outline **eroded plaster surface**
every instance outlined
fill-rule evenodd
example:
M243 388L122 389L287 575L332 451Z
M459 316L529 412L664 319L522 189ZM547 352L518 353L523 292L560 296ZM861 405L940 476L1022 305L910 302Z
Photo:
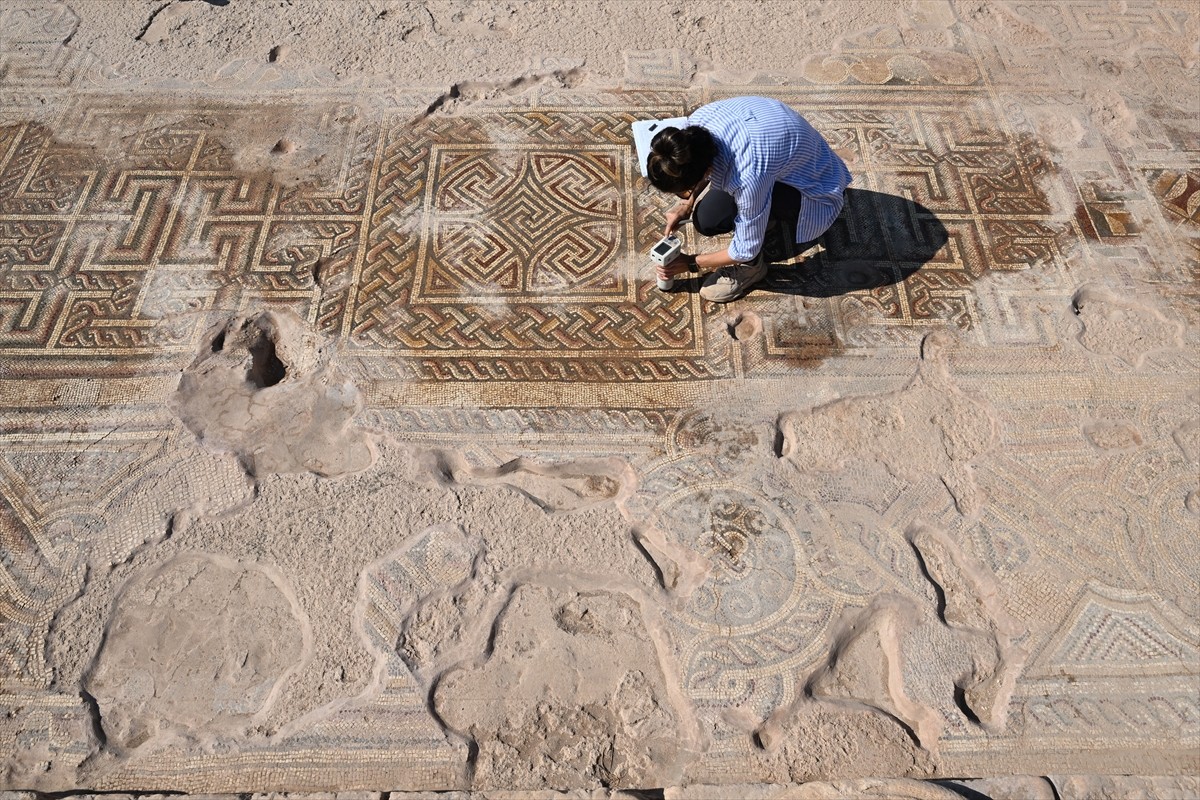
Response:
M621 4L74 2L13 0L0 11L0 787L44 791L586 790L704 785L695 796L771 797L780 785L819 781L788 797L941 797L950 789L905 778L1049 775L976 788L1063 797L1192 788L1200 735L1200 356L1200 175L1195 8L1173 3L798 3L784 20L751 3L657 3L630 12L628 33L604 23ZM728 307L701 301L695 278L658 292L645 254L661 233L668 201L637 175L630 123L681 114L714 99L753 92L791 103L827 137L856 175L841 219L810 251L769 242L770 277ZM569 37L550 35L565 13L576 19ZM685 228L688 249L720 247ZM1167 775L1135 786L1113 774Z

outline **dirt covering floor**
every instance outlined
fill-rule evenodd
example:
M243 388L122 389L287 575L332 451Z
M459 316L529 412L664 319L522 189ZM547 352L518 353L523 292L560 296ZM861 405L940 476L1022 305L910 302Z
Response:
M0 4L0 789L19 792L339 792L341 800L522 796L710 798L1193 797L1200 795L1200 136L1200 10L1192 1L776 0L770 1L8 0ZM659 292L648 256L672 202L638 174L630 124L753 93L796 107L830 142L855 174L841 218L811 249L768 242L769 277L745 298L723 306L701 300L696 277ZM722 248L685 227L686 250Z

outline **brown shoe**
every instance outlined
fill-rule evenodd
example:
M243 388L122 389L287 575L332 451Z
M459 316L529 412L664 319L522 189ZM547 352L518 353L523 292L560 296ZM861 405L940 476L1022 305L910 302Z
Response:
M717 303L724 303L740 298L765 277L769 268L766 260L761 253L751 262L724 267L707 276L700 290L700 294L704 299Z

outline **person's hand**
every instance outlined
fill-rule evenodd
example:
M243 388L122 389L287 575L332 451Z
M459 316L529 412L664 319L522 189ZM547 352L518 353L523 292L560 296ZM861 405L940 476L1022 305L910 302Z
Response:
M680 274L692 271L696 268L695 255L681 253L668 264L657 266L657 276L661 279L671 279Z
M669 236L673 233L683 220L690 218L693 208L693 201L681 201L674 206L666 215L666 223L663 236Z

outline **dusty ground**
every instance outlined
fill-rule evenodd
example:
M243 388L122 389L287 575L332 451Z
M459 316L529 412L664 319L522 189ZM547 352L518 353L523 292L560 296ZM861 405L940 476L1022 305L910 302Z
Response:
M1187 2L465 2L8 0L0 10L0 789L241 792L663 789L668 797L959 797L934 779L972 777L974 793L1036 797L1196 796L1200 751L1200 12ZM726 308L701 302L694 281L658 293L646 257L669 204L636 175L628 126L636 119L679 115L715 98L750 93L779 97L803 112L845 158L856 176L844 216L815 249L798 255L775 243L765 286Z

